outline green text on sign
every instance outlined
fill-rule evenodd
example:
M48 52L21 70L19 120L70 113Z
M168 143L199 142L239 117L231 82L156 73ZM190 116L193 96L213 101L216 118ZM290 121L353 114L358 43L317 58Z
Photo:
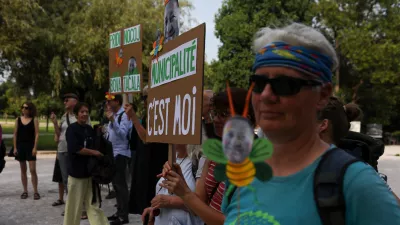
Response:
M135 43L140 42L140 25L136 25L138 26L131 27L124 30L124 45L132 44Z
M140 82L140 75L138 74L132 74L130 75L128 74L124 76L124 92L139 92L141 91L140 88L141 87Z
M114 77L110 79L110 92L113 93L120 93L122 92L121 83L121 77Z
M197 38L186 43L163 55L157 59L152 60L151 81L151 88L166 84L192 75L196 74L197 50Z
M110 34L110 49L116 48L121 46L121 32L119 31L117 32L113 32L115 33Z

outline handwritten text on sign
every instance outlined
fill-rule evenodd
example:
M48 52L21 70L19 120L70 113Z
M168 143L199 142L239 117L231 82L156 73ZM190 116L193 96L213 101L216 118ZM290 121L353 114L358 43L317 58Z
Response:
M180 79L196 74L197 48L197 39L192 40L183 44L177 48L161 56L157 59L152 60L151 83L151 88L152 88Z
M191 92L184 95L175 95L175 105L172 109L172 115L170 114L170 106L171 98L168 98L157 100L154 98L149 100L148 109L148 119L147 124L151 124L150 122L150 118L153 118L153 126L148 128L147 131L149 136L168 135L170 127L168 126L173 126L172 133L174 135L195 135L196 104L196 97L197 89L194 85ZM168 124L168 116L173 116L174 120L172 125Z

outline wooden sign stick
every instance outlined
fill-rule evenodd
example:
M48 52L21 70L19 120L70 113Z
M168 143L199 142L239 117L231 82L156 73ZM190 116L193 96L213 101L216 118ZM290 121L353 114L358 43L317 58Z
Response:
M169 150L168 155L168 162L172 169L173 170L175 170L175 167L174 169L173 165L176 161L176 152L173 144L167 144L169 145L168 152Z

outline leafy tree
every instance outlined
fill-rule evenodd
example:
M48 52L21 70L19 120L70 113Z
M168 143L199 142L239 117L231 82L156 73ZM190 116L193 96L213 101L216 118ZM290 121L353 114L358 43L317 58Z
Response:
M252 51L252 43L254 35L259 29L268 26L274 26L283 24L290 21L300 22L308 24L311 24L313 16L311 9L315 2L312 0L288 0L284 1L278 0L271 0L267 1L263 0L224 0L224 1L215 18L216 25L216 29L215 33L222 43L218 53L219 61L212 65L216 75L213 79L214 83L214 88L217 90L224 88L227 79L234 85L240 87L248 87L248 79L251 74L251 67L254 59L254 55Z
M365 113L364 123L381 123L385 125L390 125L392 118L400 116L396 111L400 106L400 94L398 86L400 83L399 69L400 43L396 30L400 27L400 9L398 0L383 1L371 0L362 1L358 0L332 1L326 0L320 0L316 6L317 15L316 19L317 23L316 27L322 30L337 48L340 59L339 81L341 93L347 93L344 100L354 102L360 104Z
M163 29L163 20L164 8L163 1L155 0L71 0L67 1L57 0L40 0L36 1L14 0L0 0L0 55L0 74L6 71L11 71L10 79L15 81L24 96L30 97L29 89L32 89L34 96L55 91L56 96L66 92L74 92L79 94L82 100L93 104L97 101L104 98L104 93L108 88L108 35L118 29L139 23L143 24L143 59L144 71L148 71L147 66L150 59L149 54L151 50L157 28ZM190 1L184 0L180 2L182 15L187 17L191 7ZM143 77L147 77L146 72Z

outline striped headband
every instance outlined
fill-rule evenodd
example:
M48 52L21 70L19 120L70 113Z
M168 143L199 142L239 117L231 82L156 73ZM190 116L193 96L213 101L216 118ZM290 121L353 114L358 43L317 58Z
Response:
M255 57L255 61L253 67L253 72L257 69L261 67L266 67L279 66L288 67L305 73L312 76L312 79L316 79L321 81L324 83L328 83L332 82L332 69L333 63L331 57L316 51L311 50L304 47L298 46L292 46L284 42L273 42L267 45L258 52Z

